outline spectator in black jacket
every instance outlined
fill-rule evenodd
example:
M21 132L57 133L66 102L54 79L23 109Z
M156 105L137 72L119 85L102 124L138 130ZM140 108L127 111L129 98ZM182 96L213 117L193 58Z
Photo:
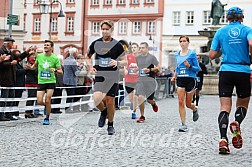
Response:
M31 46L27 51L23 52L20 56L17 56L11 53L12 46L15 41L14 39L7 37L4 40L2 47L0 49L0 55L5 54L9 56L11 58L8 60L4 61L0 63L0 83L1 87L14 87L16 83L16 64L20 61L26 57L33 48ZM16 120L13 116L11 111L6 109L5 107L10 107L15 105L15 102L9 101L0 101L0 106L2 110L2 112L0 112L0 121ZM15 97L15 93L14 89L2 89L1 92L1 98L13 98Z
M29 68L25 63L24 68L21 63L22 62L17 62L16 67L16 76L15 89L16 87L14 94L15 92L15 98L21 98L22 96L22 92L23 94L24 89L18 89L18 87L25 87L25 77L26 69ZM20 50L14 50L13 49L12 54L18 57L21 55L21 54ZM16 120L19 115L19 112L18 110L13 112L12 113L14 120L15 118ZM13 105L18 107L19 103L19 101L15 101Z

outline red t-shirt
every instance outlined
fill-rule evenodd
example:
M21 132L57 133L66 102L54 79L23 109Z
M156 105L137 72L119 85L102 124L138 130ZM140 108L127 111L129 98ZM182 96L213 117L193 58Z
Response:
M133 83L137 82L138 78L138 74L133 72L132 69L137 68L137 64L135 56L132 54L128 54L126 55L128 63L128 64L126 68L128 71L128 72L125 76L125 82L128 82Z

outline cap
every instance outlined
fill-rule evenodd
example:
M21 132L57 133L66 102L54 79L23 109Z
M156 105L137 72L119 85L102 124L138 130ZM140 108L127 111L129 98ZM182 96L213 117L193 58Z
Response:
M15 40L9 37L5 37L4 40L4 42L9 42L7 41L15 42Z
M243 10L242 12L241 8L237 7L232 7L227 11L227 15L238 14L243 14Z

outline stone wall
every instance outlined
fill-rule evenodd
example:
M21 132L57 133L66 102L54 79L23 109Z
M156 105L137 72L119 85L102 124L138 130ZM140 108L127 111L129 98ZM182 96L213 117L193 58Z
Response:
M204 77L204 81L201 93L204 94L214 95L218 95L218 82L219 80L217 75L205 75Z

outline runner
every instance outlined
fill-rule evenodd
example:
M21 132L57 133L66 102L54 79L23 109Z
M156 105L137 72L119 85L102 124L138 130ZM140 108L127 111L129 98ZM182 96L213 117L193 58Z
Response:
M107 130L109 135L114 135L115 131L113 124L115 109L115 96L118 89L119 73L119 66L125 66L127 63L126 59L124 55L124 50L121 44L111 36L112 32L113 32L114 26L113 22L106 20L101 23L102 37L92 42L89 48L87 55L88 56L87 63L89 67L91 74L95 74L95 79L94 92L93 96L94 102L97 107L101 112L100 118L98 122L98 126L102 128L105 124L107 116L108 118L108 126ZM94 68L91 64L91 57L95 54L95 65Z
M205 76L203 75L208 73L205 64L201 63L201 56L199 55L197 55L198 63L199 61L200 70L197 74L197 83L196 90L193 97L192 103L194 103L196 100L196 108L198 108L198 105L200 97L200 92L202 89L203 81L204 77Z
M55 75L55 73L59 74L63 74L63 72L61 68L60 62L58 58L53 52L54 43L53 42L49 40L45 40L44 47L44 53L38 54L36 58L36 62L33 64L31 68L39 67L38 68L38 80L37 97L37 101L39 105L45 106L46 110L46 117L43 122L43 125L49 125L49 119L51 111L51 98L53 94L55 87L56 80ZM44 94L46 94L45 103L43 100Z
M243 142L241 134L240 126L245 117L247 112L251 94L250 76L251 72L250 69L252 50L252 28L242 25L243 19L244 18L243 11L238 7L231 7L227 12L226 18L229 20L229 24L217 30L212 42L211 49L209 53L210 58L213 59L217 58L219 54L217 53L222 52L222 59L220 68L219 73L219 87L220 109L220 113L218 119L220 133L219 152L221 154L229 154L230 152L228 144L227 131L229 119L229 115L231 111L232 105L232 96L234 87L235 87L237 96L236 103L235 121L230 124L230 129L233 137L232 142L233 146L238 149L242 147Z
M192 102L192 100L196 86L196 74L199 70L199 64L197 60L196 53L188 48L189 46L189 38L186 36L181 36L179 39L181 50L175 53L176 67L175 73L171 80L173 83L176 79L177 86L177 90L179 106L179 112L182 124L183 125L179 128L179 132L184 132L188 131L188 129L186 123L186 117L185 98L186 100L186 107L191 109L193 112L193 121L197 121L199 117L197 110L195 106Z
M160 70L160 66L158 61L155 56L149 53L148 45L149 44L145 42L141 42L139 49L140 48L141 55L140 55L136 57L139 75L139 76L136 87L136 94L138 97L138 103L140 110L141 117L136 121L139 123L143 123L145 120L144 111L145 107L144 103L145 97L147 98L147 102L152 105L153 111L156 112L158 111L158 107L156 103L153 99L154 99L154 97L156 86L156 82L154 72L158 71Z
M136 85L138 79L137 66L136 58L138 55L138 53L139 47L137 43L132 43L131 46L131 52L133 52L126 55L126 56L128 64L125 68L125 88L128 94L129 97L129 101L131 102L132 118L131 116L132 119L136 119L137 98L137 96L135 95L135 91Z

